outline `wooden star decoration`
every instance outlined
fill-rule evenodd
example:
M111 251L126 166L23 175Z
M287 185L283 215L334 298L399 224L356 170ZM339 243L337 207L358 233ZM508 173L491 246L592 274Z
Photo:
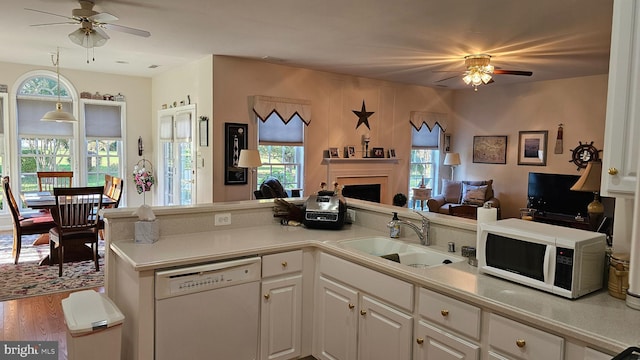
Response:
M362 107L360 111L354 110L352 110L354 114L358 116L358 122L356 126L356 129L362 124L366 125L367 128L370 129L370 124L369 126L368 118L374 114L374 112L367 112L364 100L363 99L362 106Z

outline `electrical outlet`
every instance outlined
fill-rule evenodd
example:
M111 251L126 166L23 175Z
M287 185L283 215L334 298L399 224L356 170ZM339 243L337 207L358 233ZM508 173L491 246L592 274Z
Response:
M215 226L231 225L231 213L216 213L214 219L215 223L214 221Z
M356 211L353 209L347 209L347 219L346 219L348 223L355 223L356 217Z

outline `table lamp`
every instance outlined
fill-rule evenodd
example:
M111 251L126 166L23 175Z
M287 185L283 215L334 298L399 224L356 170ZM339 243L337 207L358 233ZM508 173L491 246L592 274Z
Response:
M455 166L457 166L461 164L460 156L459 153L452 153L448 152L447 154L446 152L445 158L443 164L446 165L451 166L451 180L454 180L454 170Z
M587 163L586 169L578 180L570 189L574 191L593 192L594 194L594 200L586 206L589 217L589 221L592 227L597 226L604 213L604 207L600 200L600 194L599 196L601 181L602 163L598 159Z
M262 165L259 151L257 150L242 149L239 154L238 167L251 169L251 174L249 175L250 193L249 200L253 199L253 193L255 189L253 186L253 181L254 175L256 168Z

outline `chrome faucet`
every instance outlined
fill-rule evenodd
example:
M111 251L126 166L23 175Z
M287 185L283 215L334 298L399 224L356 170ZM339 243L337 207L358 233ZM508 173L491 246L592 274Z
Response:
M418 212L414 212L422 218L421 228L410 222L406 220L392 220L386 225L390 228L394 227L397 225L405 225L409 227L415 231L419 238L421 244L426 246L430 246L429 231L430 223L427 217Z

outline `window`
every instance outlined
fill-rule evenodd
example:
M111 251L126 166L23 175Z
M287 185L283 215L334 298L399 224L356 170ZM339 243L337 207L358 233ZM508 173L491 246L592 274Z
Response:
M289 122L285 123L277 113L273 112L268 116L264 122L258 119L258 147L263 165L258 168L258 177L256 189L267 177L271 176L277 178L281 183L285 189L299 189L303 187L304 149L303 143L304 139L304 124L298 115L294 115Z
M64 111L72 112L72 100L67 89L61 81L59 90L56 78L45 75L38 75L25 79L18 88L16 112L18 136L19 170L20 191L34 191L38 189L36 171L51 171L74 170L74 130L72 123L43 122L39 120L48 111L55 109L59 91Z
M6 128L5 124L7 115L8 102L6 93L0 93L0 174L7 174L5 164L5 133L4 129ZM0 212L4 213L8 211L5 205L4 198L4 191L0 191Z
M409 194L411 194L411 188L419 187L422 183L427 188L433 189L433 193L437 193L438 181L438 167L439 151L440 127L435 127L432 131L424 124L418 131L412 126L412 145L410 165L409 184ZM416 203L411 200L410 203Z
M123 138L122 133L123 115L126 111L123 104L118 102L87 100L81 100L82 110L82 116L85 120L86 150L86 166L87 186L100 186L104 184L105 175L109 175L117 177L122 177Z

